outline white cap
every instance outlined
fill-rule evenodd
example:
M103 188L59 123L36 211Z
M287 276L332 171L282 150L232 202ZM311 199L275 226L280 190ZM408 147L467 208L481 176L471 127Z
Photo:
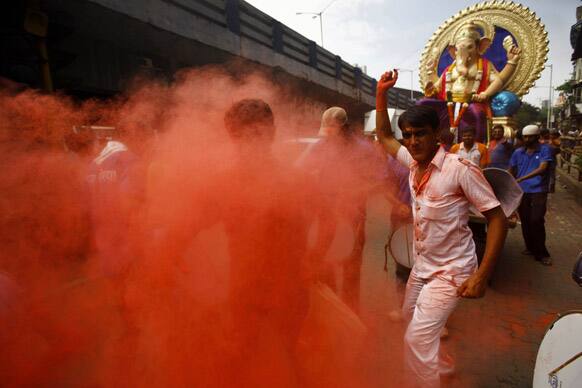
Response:
M335 106L328 109L324 112L322 116L320 129L319 133L322 137L336 132L349 121L346 112L343 108Z
M522 130L522 134L523 136L538 135L540 134L540 130L538 126L536 125L526 125Z

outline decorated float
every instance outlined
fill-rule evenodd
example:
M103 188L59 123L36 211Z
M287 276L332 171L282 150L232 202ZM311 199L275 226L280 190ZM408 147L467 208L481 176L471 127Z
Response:
M458 142L458 133L465 127L475 127L477 141L487 142L490 128L496 124L503 125L507 136L512 136L516 130L513 116L521 106L521 98L527 94L544 69L549 49L546 29L538 16L527 7L513 2L503 1L489 1L476 4L462 10L444 22L434 33L427 43L421 56L419 78L425 97L418 103L435 107L439 112L442 129L450 129Z

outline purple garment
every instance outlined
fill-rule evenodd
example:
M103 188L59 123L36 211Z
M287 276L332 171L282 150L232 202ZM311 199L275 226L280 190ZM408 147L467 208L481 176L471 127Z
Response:
M486 143L487 125L487 117L485 107L485 105L480 103L470 103L469 107L463 115L459 124L457 142L460 142L460 135L463 129L470 127L475 128L475 140L482 143ZM438 112L440 123L439 130L450 129L450 124L448 115L447 102L437 99L425 98L418 101L416 105L423 105L432 107Z
M410 206L411 202L411 196L409 184L409 170L394 158L390 154L387 157L387 178L395 182L398 186L397 197L399 201L403 204Z
M487 167L493 167L502 169L507 170L509 166L510 159L513 152L513 144L505 139L501 142L496 142L494 149L489 148L489 163Z

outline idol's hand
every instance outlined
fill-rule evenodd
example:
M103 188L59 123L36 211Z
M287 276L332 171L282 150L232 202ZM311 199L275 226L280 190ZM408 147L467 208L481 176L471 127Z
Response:
M395 68L393 71L389 71L384 73L380 78L377 84L377 95L385 95L389 89L391 89L395 84L398 78L398 72Z
M476 272L467 279L457 290L457 295L461 297L468 298L480 298L484 296L487 286L487 279L477 272Z
M433 82L428 82L425 87L424 92L426 97L432 97L436 94L436 90L435 86Z
M522 50L515 46L514 46L507 52L508 61L510 61L514 63L517 63L519 60L521 52L521 51Z
M472 100L474 102L485 102L488 98L487 94L485 92L481 92L481 93L473 95Z
M427 72L431 73L434 72L434 71L436 67L436 59L435 61L434 57L430 57L427 61L425 67L427 71Z
M516 65L519 60L521 52L521 49L516 46L513 39L511 36L507 36L503 41L503 46L507 53L507 57L508 61Z

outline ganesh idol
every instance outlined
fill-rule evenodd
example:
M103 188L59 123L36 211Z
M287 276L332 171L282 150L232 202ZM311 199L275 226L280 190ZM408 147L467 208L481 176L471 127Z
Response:
M487 122L491 115L491 99L504 88L514 73L520 58L520 50L514 42L513 38L509 35L504 38L502 43L507 59L503 68L499 72L494 64L483 56L492 43L494 34L494 28L483 21L469 21L459 26L454 32L447 48L452 63L443 68L440 53L434 48L426 64L427 81L424 87L425 97L418 104L434 106L439 112L442 127L448 127L455 136L465 127L474 127L477 141L484 142L487 136ZM439 66L442 72L437 74Z

